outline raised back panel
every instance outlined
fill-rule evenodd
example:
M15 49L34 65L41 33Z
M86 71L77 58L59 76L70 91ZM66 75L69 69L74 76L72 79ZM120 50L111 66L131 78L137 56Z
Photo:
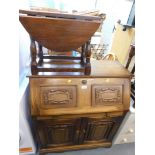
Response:
M41 102L40 104L41 108L60 108L71 107L75 107L77 102L77 90L76 86L41 86L40 89L40 102Z

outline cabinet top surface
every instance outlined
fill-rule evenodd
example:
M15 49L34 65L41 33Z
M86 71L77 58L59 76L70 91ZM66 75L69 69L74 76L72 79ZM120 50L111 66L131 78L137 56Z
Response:
M35 75L33 75L29 73L28 76L28 77L33 78L39 78L43 77L43 78L61 77L65 78L70 77L74 77L79 78L77 77L82 78L80 77L92 78L99 77L97 78L103 77L120 78L130 78L132 76L130 72L122 65L119 62L119 61L100 60L91 60L91 71L90 75L85 75L84 73L80 72L39 72Z

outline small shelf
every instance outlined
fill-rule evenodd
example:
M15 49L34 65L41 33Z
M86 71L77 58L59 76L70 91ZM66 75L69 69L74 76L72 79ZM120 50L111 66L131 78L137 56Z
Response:
M85 68L83 64L82 65L80 60L61 60L61 61L58 59L45 59L43 60L38 62L37 69L38 72L84 72L85 70Z

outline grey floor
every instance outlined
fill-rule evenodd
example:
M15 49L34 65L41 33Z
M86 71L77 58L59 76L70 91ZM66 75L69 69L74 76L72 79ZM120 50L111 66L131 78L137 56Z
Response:
M87 150L73 151L61 153L49 153L45 155L135 155L135 144L133 143L129 143L127 144L122 144L114 145L110 148L102 148Z

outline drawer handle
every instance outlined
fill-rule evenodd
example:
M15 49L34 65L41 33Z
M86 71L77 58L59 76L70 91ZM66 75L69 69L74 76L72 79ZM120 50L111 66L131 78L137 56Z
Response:
M82 80L82 84L86 85L87 84L87 80Z

